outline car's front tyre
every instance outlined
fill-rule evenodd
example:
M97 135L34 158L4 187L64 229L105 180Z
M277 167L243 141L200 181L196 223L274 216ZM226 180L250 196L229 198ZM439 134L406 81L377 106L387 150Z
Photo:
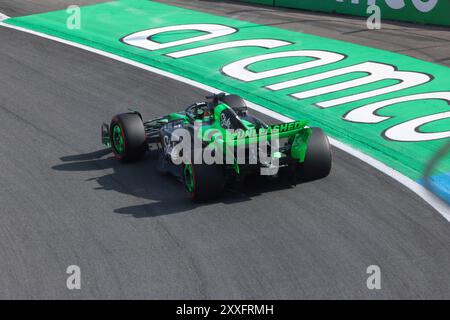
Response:
M110 126L110 137L111 147L115 157L120 161L125 162L135 161L143 157L147 148L146 138L144 126L142 120L138 114L132 113L123 113L115 116L112 120Z

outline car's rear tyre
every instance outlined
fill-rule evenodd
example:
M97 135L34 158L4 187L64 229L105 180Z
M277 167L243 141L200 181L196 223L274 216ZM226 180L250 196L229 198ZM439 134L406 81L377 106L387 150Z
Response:
M224 190L225 184L225 177L224 166L215 164L210 165L204 164L183 164L182 170L182 175L185 188L191 200L195 202L206 202L218 198Z
M118 114L111 120L110 131L111 147L114 154L117 159L123 162L128 162L137 160L143 157L147 148L145 130L142 120L138 114L130 113Z
M332 156L331 147L328 138L320 128L312 128L312 133L308 142L305 160L298 168L298 177L300 181L311 181L327 177L330 173L332 165Z

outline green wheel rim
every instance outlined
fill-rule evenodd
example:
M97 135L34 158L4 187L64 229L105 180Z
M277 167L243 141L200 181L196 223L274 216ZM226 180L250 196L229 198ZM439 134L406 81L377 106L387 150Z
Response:
M113 128L112 141L114 148L118 154L123 154L125 150L125 143L120 125L115 125Z
M185 164L183 172L184 172L184 176L185 186L187 190L189 193L193 193L194 192L194 188L195 180L194 180L192 164Z

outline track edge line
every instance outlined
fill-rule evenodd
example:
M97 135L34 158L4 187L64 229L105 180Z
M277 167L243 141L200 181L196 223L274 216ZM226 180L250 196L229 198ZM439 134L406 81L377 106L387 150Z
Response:
M0 22L4 21L5 20L10 18L10 17L0 12Z

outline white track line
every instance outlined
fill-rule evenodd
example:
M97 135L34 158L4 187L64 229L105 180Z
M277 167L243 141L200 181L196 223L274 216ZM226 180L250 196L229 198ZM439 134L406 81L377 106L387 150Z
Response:
M4 20L9 18L10 17L6 15L1 13L0 11L0 22Z
M346 152L368 164L396 180L418 195L440 213L444 218L450 222L450 209L447 204L421 185L392 168L352 147L330 137L330 143L334 146ZM217 93L222 91L215 88L156 68L104 51L63 39L20 27L0 22L1 26L14 29L48 39L85 50L118 61L152 72L213 93ZM259 112L284 122L293 120L276 112L256 104L248 102L249 107Z

